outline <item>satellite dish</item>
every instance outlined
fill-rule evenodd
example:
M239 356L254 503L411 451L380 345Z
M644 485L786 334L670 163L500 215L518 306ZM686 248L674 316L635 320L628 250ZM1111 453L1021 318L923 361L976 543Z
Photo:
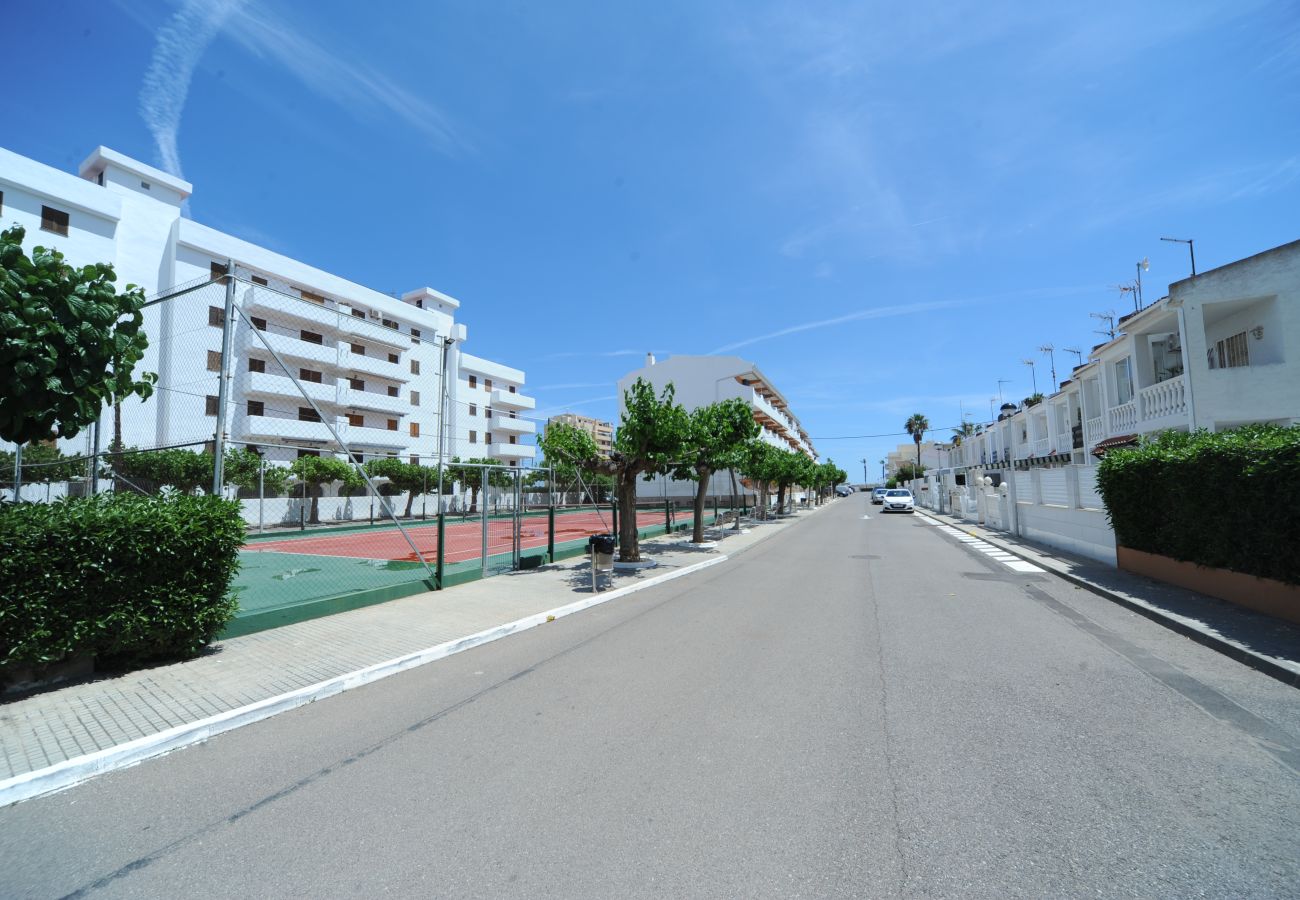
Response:
M1141 263L1142 269L1145 271L1149 271L1150 266L1149 262L1149 258L1145 257L1144 258Z

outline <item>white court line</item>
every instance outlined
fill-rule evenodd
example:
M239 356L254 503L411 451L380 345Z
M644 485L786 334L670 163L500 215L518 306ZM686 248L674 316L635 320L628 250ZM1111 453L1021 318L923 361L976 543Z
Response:
M1030 563L1018 560L1005 562L1005 564L1009 567L1016 571L1023 572L1041 572L1045 570Z

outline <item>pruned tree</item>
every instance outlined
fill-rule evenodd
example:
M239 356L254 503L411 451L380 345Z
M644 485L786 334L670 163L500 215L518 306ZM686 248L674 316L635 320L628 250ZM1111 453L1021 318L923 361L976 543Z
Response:
M430 468L405 462L395 457L383 457L367 461L363 467L369 476L386 478L393 495L407 494L407 500L403 517L410 518L416 497L430 491ZM432 480L432 490L436 491L436 476Z
M502 487L509 483L507 475L499 470L500 461L484 457L462 460L458 457L454 457L445 469L446 476L459 482L462 490L468 488L471 493L471 505L468 512L472 514L476 513L483 476L483 467L490 467L488 475L488 486Z
M61 482L86 474L88 460L65 456L54 444L36 443L24 447L22 459L22 482L27 483L42 483ZM6 479L13 471L17 455L11 451L0 451L0 479Z
M157 375L143 374L137 380L132 373L148 344L142 328L144 292L130 284L119 294L115 288L116 277L111 264L92 264L78 269L66 263L61 252L37 246L29 258L22 248L25 228L16 225L0 233L0 439L20 444L56 437L72 437L98 419L105 403L115 403L129 396L149 397Z
M112 456L110 465L114 475L119 481L143 493L153 493L164 487L169 487L186 494L191 494L200 488L211 490L214 462L214 455L178 448L158 450L144 450L128 449Z
M344 487L350 490L365 487L365 481L353 465L341 459L330 457L304 456L294 460L289 469L303 486L305 495L311 499L309 522L313 524L319 524L319 500L323 493L323 485L338 482Z
M596 460L599 454L598 447L590 433L567 423L556 422L547 426L545 432L536 442L542 450L545 465L550 467L554 486L561 494L567 493L578 484L582 464Z
M698 543L704 541L704 515L710 478L714 473L740 464L743 452L761 430L748 403L736 398L697 408L689 413L688 430L686 441L672 474L675 478L695 480L694 520L692 541Z
M738 470L756 486L757 499L756 506L756 518L767 519L770 491L770 486L776 481L781 463L779 455L782 451L763 440L755 438L742 451Z
M229 447L224 455L223 474L225 482L247 491L257 490L259 486L268 494L275 496L285 492L290 476L289 467L265 463L262 456L246 447Z

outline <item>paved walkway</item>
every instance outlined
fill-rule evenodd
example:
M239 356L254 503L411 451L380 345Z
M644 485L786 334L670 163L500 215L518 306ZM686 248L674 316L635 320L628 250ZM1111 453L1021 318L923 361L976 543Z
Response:
M587 559L577 558L525 572L513 572L438 592L427 593L220 642L202 657L48 690L0 705L0 804L6 801L6 782L105 751L295 692L310 691L312 686L593 597ZM752 524L740 533L730 531L710 549L692 546L686 533L642 541L643 555L655 558L657 567L603 577L602 592L654 582L710 559L720 560L744 551L771 534L789 527L815 509L778 522Z
M921 508L919 514L1035 565L1121 604L1293 686L1300 687L1300 627L1206 595L1130 573L1111 566Z

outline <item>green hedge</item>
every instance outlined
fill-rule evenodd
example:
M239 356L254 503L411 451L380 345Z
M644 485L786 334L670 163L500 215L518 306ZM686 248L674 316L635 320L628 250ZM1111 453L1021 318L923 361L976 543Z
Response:
M229 591L245 529L236 503L209 496L170 495L157 496L108 494L86 499L69 499L50 504L0 505L0 681L6 668L57 662L73 654L89 652L112 668L154 659L193 656L209 643L234 615L238 603Z
M1225 432L1167 433L1141 447L1109 451L1098 467L1098 486L1119 545L1185 561L1300 584L1300 426L1253 425Z

